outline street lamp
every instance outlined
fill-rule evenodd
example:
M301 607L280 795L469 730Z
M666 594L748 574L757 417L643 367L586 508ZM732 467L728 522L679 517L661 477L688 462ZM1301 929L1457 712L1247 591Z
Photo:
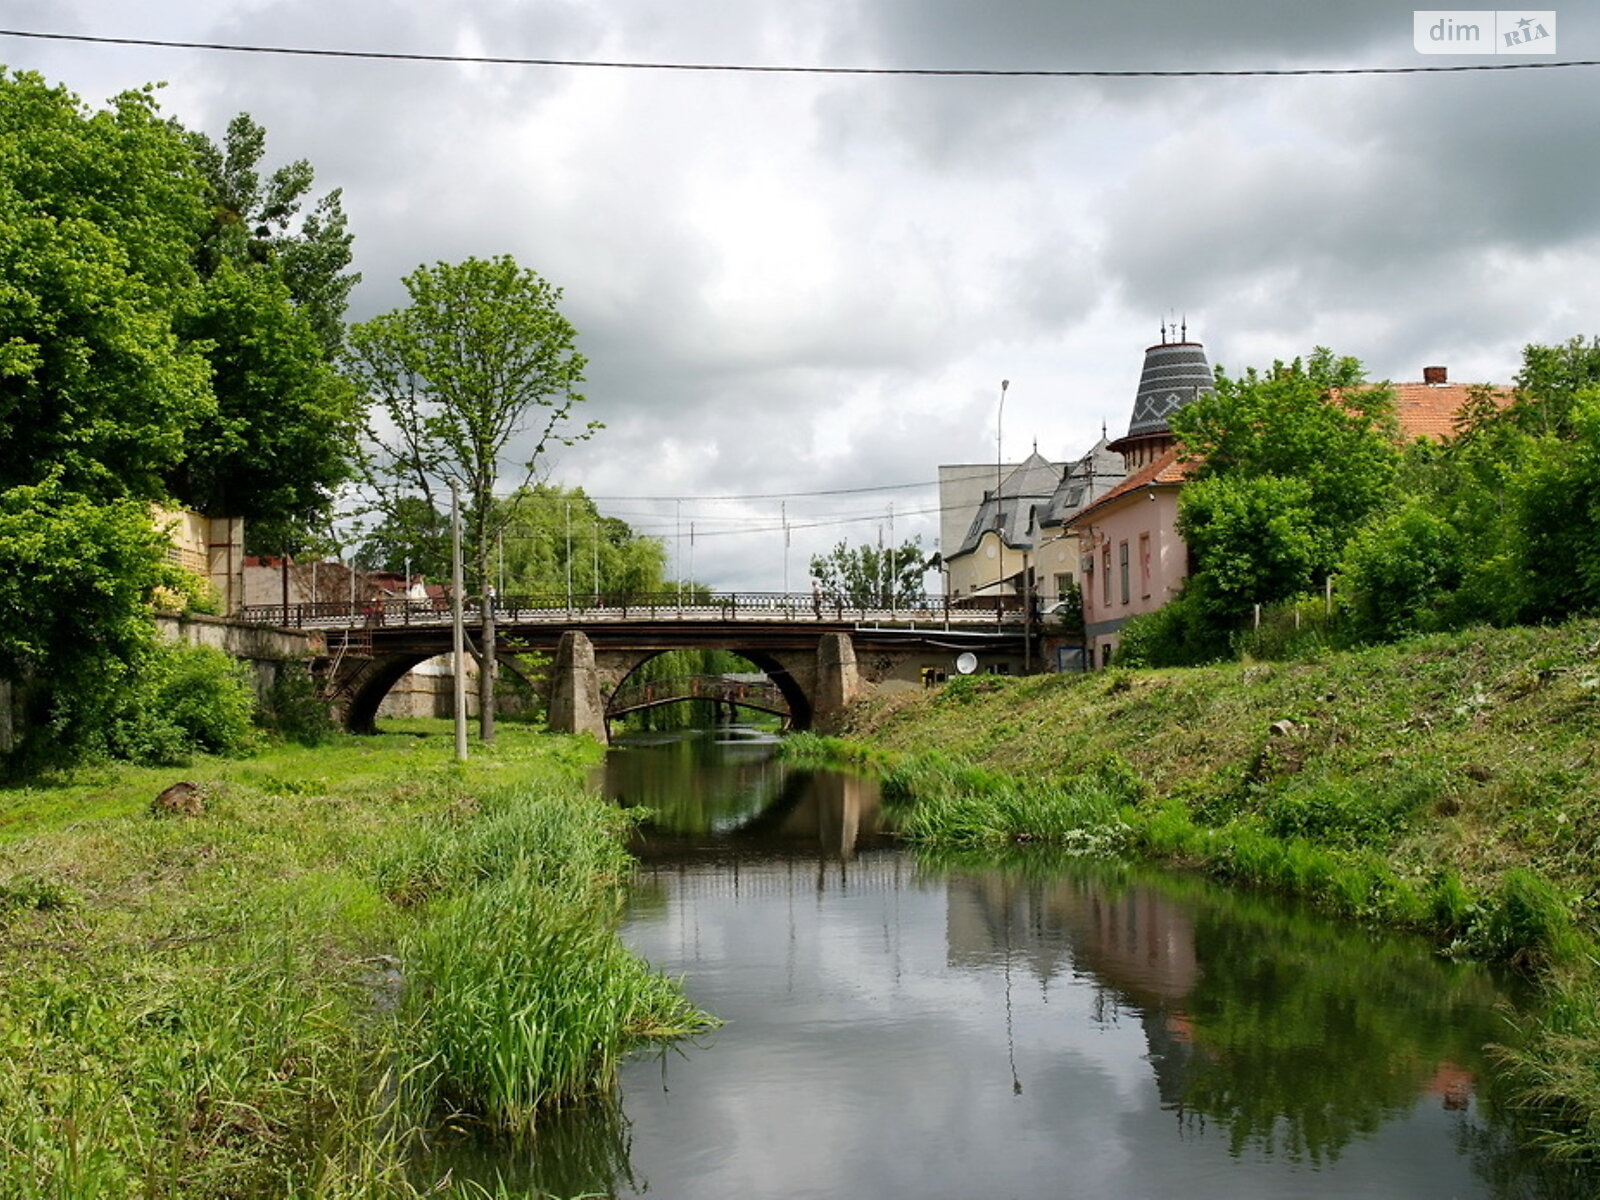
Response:
M996 594L997 626L1003 619L1004 540L1002 495L1003 449L1003 416L1004 402L1010 381L1002 378L997 416L997 467L995 497L996 510L994 523L997 540L997 577Z

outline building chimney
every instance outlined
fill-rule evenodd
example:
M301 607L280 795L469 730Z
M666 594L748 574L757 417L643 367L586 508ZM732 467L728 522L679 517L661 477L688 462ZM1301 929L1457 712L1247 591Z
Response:
M1432 386L1444 385L1447 381L1447 368L1443 366L1424 366L1423 371L1423 377L1425 384Z

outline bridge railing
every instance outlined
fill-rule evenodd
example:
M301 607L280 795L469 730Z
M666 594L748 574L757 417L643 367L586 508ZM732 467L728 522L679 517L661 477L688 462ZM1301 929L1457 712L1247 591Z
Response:
M949 597L934 595L896 598L891 604L842 595L748 591L744 592L620 594L510 594L493 598L496 617L506 624L573 621L686 620L715 621L748 620L870 624L990 626L1021 623L1021 612L991 608L965 608L952 604ZM246 606L238 615L245 621L289 627L376 627L448 624L451 618L450 602L443 597L421 599L386 598L365 600L266 604ZM465 603L466 619L473 626L481 621L483 599L470 596Z

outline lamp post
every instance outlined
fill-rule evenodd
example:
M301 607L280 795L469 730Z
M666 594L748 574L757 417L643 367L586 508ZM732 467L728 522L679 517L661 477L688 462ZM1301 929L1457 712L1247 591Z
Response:
M1002 379L997 414L997 466L995 496L996 511L995 516L995 530L997 538L997 567L996 606L997 626L1003 622L1004 539L1002 494L1003 450L1003 416L1004 402L1009 385L1009 379Z

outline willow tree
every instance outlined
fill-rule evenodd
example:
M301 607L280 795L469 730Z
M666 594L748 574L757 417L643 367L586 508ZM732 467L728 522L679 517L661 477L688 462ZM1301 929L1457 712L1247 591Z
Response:
M576 330L558 311L561 290L507 256L420 267L404 279L411 304L350 329L346 354L347 372L369 399L366 476L378 510L390 518L423 501L422 511L445 512L452 487L460 492L466 513L469 584L488 594L495 539L515 507L495 503L496 491L519 493L532 479L546 450L587 439L601 426L574 419L586 359L575 351ZM479 684L481 737L488 743L494 738L493 685L496 644L494 605L482 604Z

